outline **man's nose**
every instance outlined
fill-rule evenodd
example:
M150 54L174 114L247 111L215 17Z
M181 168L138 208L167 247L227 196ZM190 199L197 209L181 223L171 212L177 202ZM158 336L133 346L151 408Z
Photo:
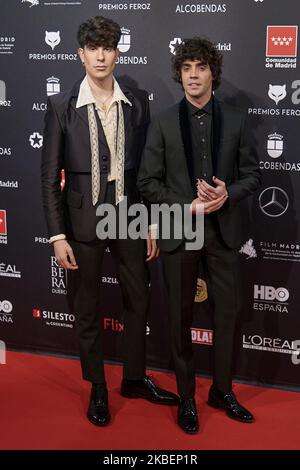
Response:
M103 49L101 48L98 49L97 60L102 61L104 60L104 56Z

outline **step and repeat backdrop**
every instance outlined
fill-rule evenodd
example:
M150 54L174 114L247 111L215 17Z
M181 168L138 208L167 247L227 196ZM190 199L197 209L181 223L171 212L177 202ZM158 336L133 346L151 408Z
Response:
M300 336L300 239L299 235L300 193L300 62L298 58L300 3L295 0L236 0L203 2L199 1L153 0L146 2L84 0L78 1L0 0L0 330L0 339L10 348L75 356L78 352L74 323L75 312L69 310L67 300L68 274L57 265L47 235L41 200L40 165L43 142L43 121L47 105L47 97L70 88L84 73L77 55L76 33L79 24L87 18L98 14L112 18L122 26L122 35L116 76L131 85L148 90L152 115L178 101L183 94L171 77L170 63L175 45L187 37L198 35L210 38L224 54L223 82L216 96L247 110L262 173L262 187L244 206L244 239L241 248L243 310L237 329L235 353L235 377L240 380L300 388L298 351ZM156 262L151 268L152 280L152 300L146 335L149 367L171 368L167 304L160 263ZM101 290L106 356L110 360L121 360L121 341L124 328L121 298L113 264L108 250L99 284ZM197 371L202 374L211 374L213 330L205 277L199 272L192 333Z

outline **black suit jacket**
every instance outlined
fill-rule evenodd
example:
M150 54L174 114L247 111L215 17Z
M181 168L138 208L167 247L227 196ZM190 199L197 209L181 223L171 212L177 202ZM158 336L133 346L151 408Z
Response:
M86 106L76 109L76 106L81 80L76 83L72 89L49 98L47 112L45 117L44 140L42 156L42 187L43 203L50 237L62 233L66 234L67 238L79 241L89 242L96 238L96 208L92 205L91 186L91 152L87 110ZM124 116L125 130L125 173L124 178L125 194L128 198L129 205L140 201L140 197L136 184L137 174L145 141L146 133L149 121L149 103L147 91L128 88L120 85L123 92L133 105L122 103ZM63 168L65 172L65 186L64 191L60 191L60 175ZM100 160L100 172L107 167L107 161ZM107 146L107 142L101 142Z
M152 203L173 205L173 203L190 204L195 197L195 191L192 187L193 175L193 160L188 113L185 98L182 101L160 114L150 125L140 168L138 180L138 186L142 195ZM231 248L236 248L241 242L241 224L239 203L257 189L260 183L260 172L257 158L250 146L246 122L246 114L238 109L213 98L213 133L212 156L214 175L225 182L229 196L228 200L217 213L217 217L222 237L226 245ZM170 239L159 239L159 245L163 251L172 251L180 245L183 241L170 237Z

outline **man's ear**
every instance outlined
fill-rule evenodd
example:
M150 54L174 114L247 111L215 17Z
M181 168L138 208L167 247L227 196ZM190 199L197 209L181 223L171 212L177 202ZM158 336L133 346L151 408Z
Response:
M83 65L84 63L84 49L82 48L78 48L77 52L79 56L82 63Z
M117 60L119 56L119 50L117 47L115 51L116 53L115 61L117 62Z

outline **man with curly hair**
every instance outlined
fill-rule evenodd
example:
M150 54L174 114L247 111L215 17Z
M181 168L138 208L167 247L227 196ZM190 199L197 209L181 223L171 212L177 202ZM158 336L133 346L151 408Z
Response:
M81 24L78 31L79 54L86 75L74 84L73 89L49 98L45 122L42 162L42 178L43 200L50 239L58 264L69 271L68 287L71 292L77 330L79 337L80 355L83 378L92 384L90 401L87 413L88 419L95 425L104 426L110 421L103 355L103 310L101 313L100 288L101 270L105 249L109 247L115 262L124 305L124 364L121 391L122 395L129 398L143 398L157 404L176 405L178 401L176 395L159 388L145 373L145 349L146 319L149 302L149 282L147 262L157 256L156 240L149 234L147 243L142 239L103 238L96 235L97 220L96 213L104 203L115 207L117 212L119 203L127 197L128 206L141 201L136 184L137 174L149 119L149 104L147 91L126 87L118 83L113 74L118 56L117 46L121 36L120 26L112 20L97 15ZM60 192L60 172L65 169L65 189Z
M152 203L171 205L177 203L183 206L187 205L196 218L199 209L204 213L204 246L200 249L186 250L185 238L158 239L162 254L164 274L169 298L172 352L180 402L178 409L178 424L187 433L197 433L199 426L195 398L195 376L191 335L192 317L199 265L202 260L207 275L209 298L213 301L214 313L214 362L213 383L210 389L208 402L212 407L225 409L229 417L247 423L253 422L253 415L238 402L232 390L232 363L235 325L240 307L240 293L238 267L238 249L241 239L240 202L253 193L260 185L260 173L257 158L250 146L246 123L246 113L217 99L213 92L220 84L222 68L222 55L208 39L195 37L185 40L177 46L173 62L174 79L182 86L184 97L179 103L163 112L154 120L149 129L139 174L138 185L142 195Z

